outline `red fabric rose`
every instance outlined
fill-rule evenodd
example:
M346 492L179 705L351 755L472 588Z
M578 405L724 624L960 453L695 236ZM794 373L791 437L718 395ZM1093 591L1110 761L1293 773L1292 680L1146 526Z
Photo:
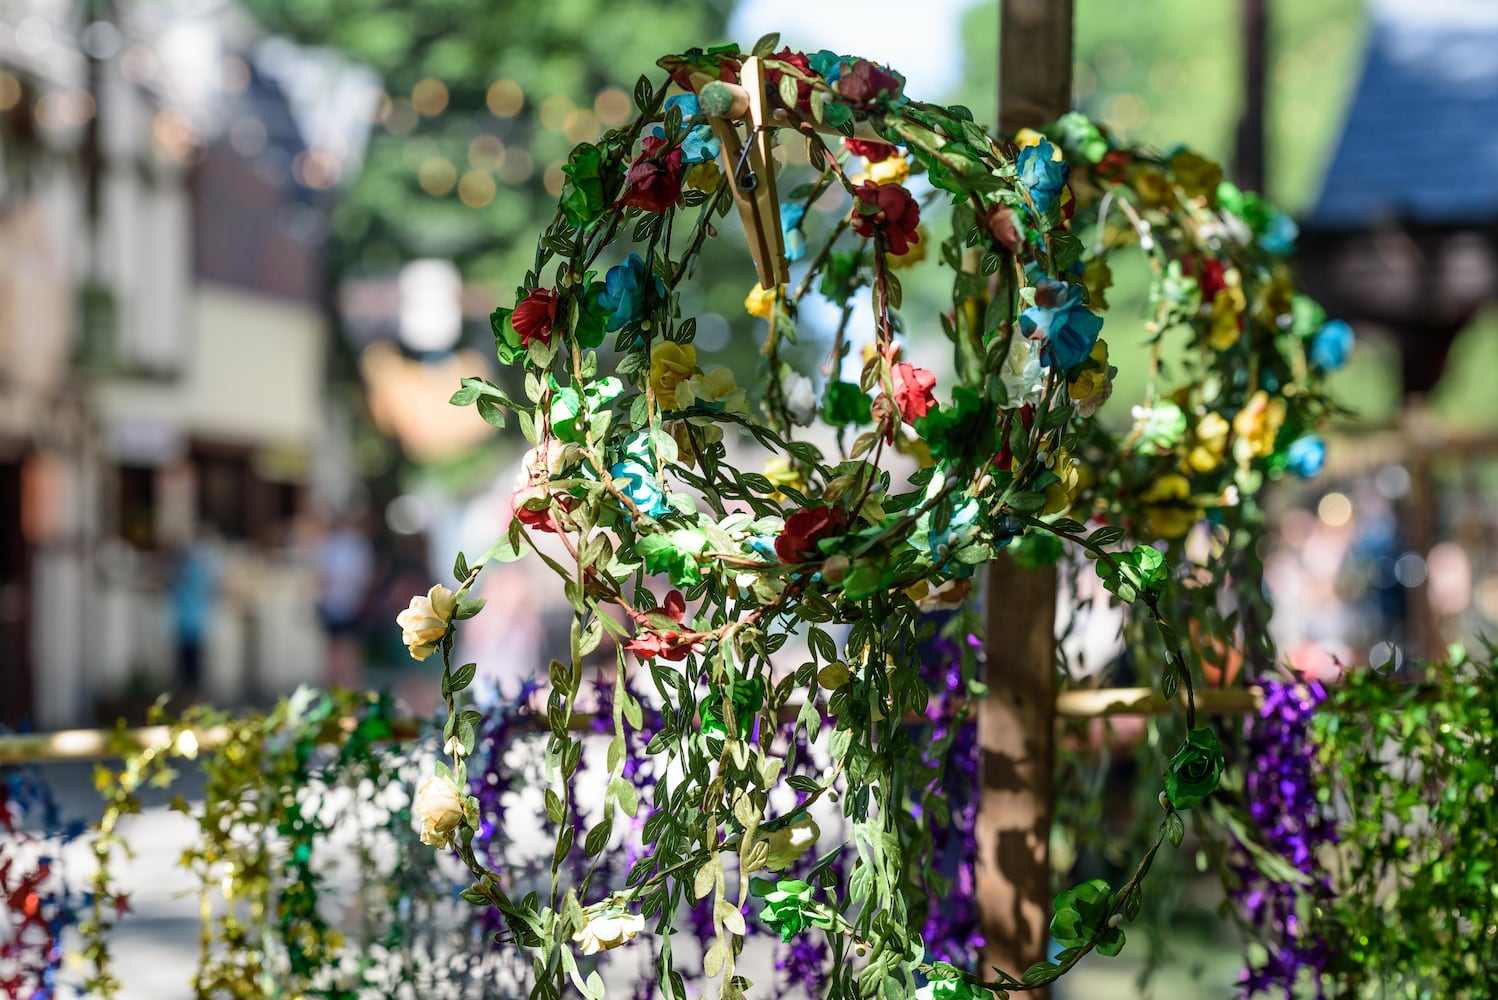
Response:
M994 238L1012 254L1018 253L1022 242L1022 236L1016 223L1014 210L1009 205L994 205L989 208L986 214L987 227Z
M642 141L642 151L629 168L625 181L624 205L658 213L668 211L680 197L682 184L682 152L679 145L669 146L663 137L649 136Z
M887 253L900 256L908 252L911 245L919 242L917 228L920 218L918 204L905 188L897 184L880 185L868 180L856 190L857 200L854 205L851 222L856 234L869 238L882 235Z
M863 157L870 163L880 162L898 154L898 149L894 146L887 143L844 137L843 142L844 146L851 154Z
M897 74L887 70L870 61L860 59L848 70L839 76L836 85L838 94L860 109L870 109L877 105L899 97L904 83L903 79Z
M1218 292L1226 288L1228 284L1225 280L1226 266L1222 261L1210 258L1205 258L1200 263L1197 275L1202 301L1209 304L1214 300Z
M844 508L836 506L819 506L798 511L786 519L783 531L775 542L776 555L786 564L796 564L809 562L822 558L817 542L843 534L847 521L847 514Z
M635 638L624 644L624 648L643 659L658 657L665 660L678 661L685 659L690 652L704 650L700 634L690 632L684 633L668 630L651 630L648 613L630 611L631 615L641 627ZM683 623L686 609L684 596L677 590L672 590L667 594L664 605L656 610L678 624Z
M768 57L769 60L774 60L789 64L800 70L802 75L814 78L820 78L811 68L809 59L804 53L791 51L788 47ZM765 73L770 99L777 102L781 101L779 94L780 82L786 71L766 62ZM797 110L810 114L810 96L813 90L811 84L801 79L797 79Z
M935 404L933 392L936 382L934 374L930 371L907 363L898 363L893 366L892 371L895 393L895 399L905 423L914 424L915 420L926 415Z
M1123 178L1127 171L1130 162L1129 155L1119 150L1111 150L1106 153L1093 170L1101 180L1112 182L1118 182Z
M544 343L550 343L560 300L559 294L550 289L537 288L532 290L515 307L510 317L510 321L522 344L528 346L532 340L538 339Z
M557 532L557 525L551 513L549 505L536 510L525 506L527 501L546 501L548 494L544 489L536 486L528 486L516 490L512 495L511 505L513 516L528 527L552 533Z

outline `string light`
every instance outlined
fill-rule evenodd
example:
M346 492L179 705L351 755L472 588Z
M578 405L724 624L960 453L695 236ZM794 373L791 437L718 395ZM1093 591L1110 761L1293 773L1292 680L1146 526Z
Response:
M500 118L512 117L518 114L524 105L524 93L520 86L512 80L502 79L494 82L489 88L486 95L486 104L491 113Z

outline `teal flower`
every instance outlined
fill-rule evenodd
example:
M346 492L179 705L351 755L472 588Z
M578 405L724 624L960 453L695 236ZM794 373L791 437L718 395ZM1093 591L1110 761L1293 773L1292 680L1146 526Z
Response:
M1068 371L1088 359L1103 324L1103 318L1090 311L1083 301L1084 290L1081 286L1046 280L1036 285L1036 304L1023 311L1020 323L1021 334L1031 340L1041 339L1041 363L1055 370Z
M643 514L652 517L659 517L669 512L670 508L665 502L661 487L654 472L645 465L633 460L614 463L609 472L622 493L630 499Z
M1312 364L1324 371L1333 371L1345 365L1355 343L1355 335L1352 327L1343 320L1335 319L1323 324L1313 336L1309 352L1309 359Z
M798 202L787 202L780 205L780 215L787 260L793 262L803 259L806 254L806 239L802 227L805 211L804 206Z
M699 103L695 94L683 94L666 99L664 109L668 112L673 108L680 107L684 124L690 128L681 144L683 164L692 164L710 161L718 157L721 145L710 124L705 122L692 126L691 122L699 116ZM661 138L665 137L665 131L658 125L651 134Z
M1028 192L1037 211L1043 215L1056 203L1064 190L1069 176L1070 167L1065 161L1052 159L1055 148L1046 140L1041 140L1038 144L1024 147L1020 152L1017 162L1020 180Z
M653 280L653 297L658 303L666 297L665 283L657 276L653 276L647 264L637 253L631 253L625 262L610 269L605 276L604 290L596 297L597 304L608 312L607 331L614 331L641 321L646 315L646 279Z
M1286 453L1286 467L1294 474L1302 478L1312 478L1318 475L1323 467L1326 455L1326 445L1319 436L1309 435L1296 439L1289 447Z

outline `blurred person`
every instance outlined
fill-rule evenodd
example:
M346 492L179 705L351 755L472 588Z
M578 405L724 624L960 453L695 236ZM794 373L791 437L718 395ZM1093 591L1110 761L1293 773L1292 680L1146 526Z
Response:
M182 548L176 561L170 587L175 636L177 689L188 702L195 701L203 693L205 647L221 594L223 559L212 529L204 529Z
M338 518L317 543L315 558L318 581L318 616L327 640L327 681L328 685L353 689L362 685L363 659L360 637L361 614L364 609L374 571L374 555L372 546L357 516L347 515Z

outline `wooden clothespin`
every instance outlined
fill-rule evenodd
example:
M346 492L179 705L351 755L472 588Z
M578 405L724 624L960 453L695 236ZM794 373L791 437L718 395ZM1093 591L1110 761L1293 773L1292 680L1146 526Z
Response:
M777 127L771 118L766 94L763 63L758 56L745 59L740 75L740 87L727 85L733 100L703 110L710 116L711 125L720 142L722 166L729 178L731 191L739 211L761 286L768 290L789 281L771 147L771 129ZM742 139L733 123L733 119L743 119L748 134Z

